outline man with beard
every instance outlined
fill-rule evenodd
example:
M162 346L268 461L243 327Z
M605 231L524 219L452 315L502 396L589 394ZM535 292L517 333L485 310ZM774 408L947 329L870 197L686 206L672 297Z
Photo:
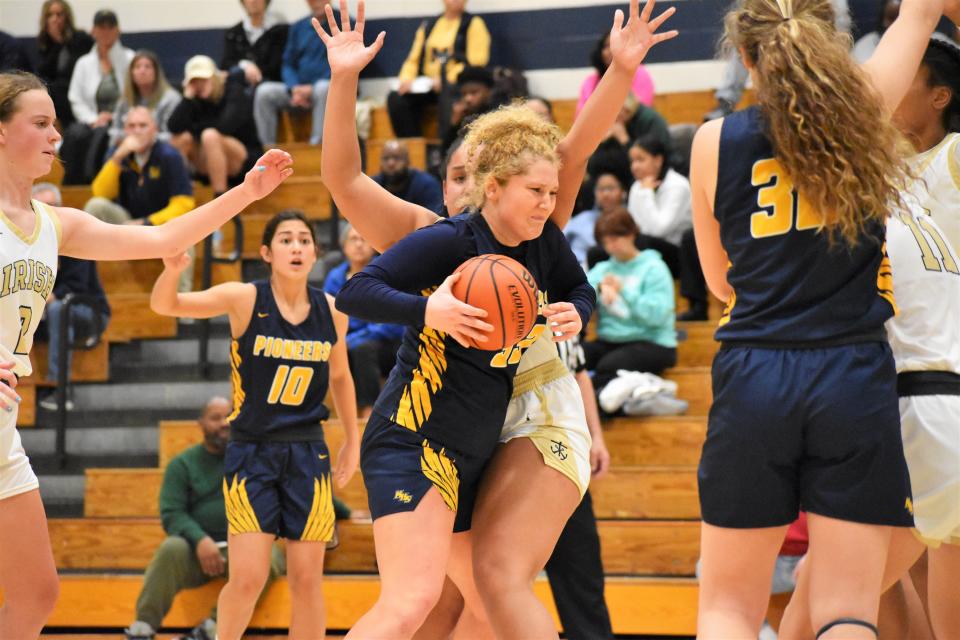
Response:
M180 590L197 587L227 573L226 556L227 524L223 491L224 457L229 437L228 417L232 411L231 403L223 397L213 397L208 401L198 422L203 434L203 442L186 450L171 460L165 471L159 499L162 524L167 537L157 550L145 573L143 586L136 604L136 620L125 632L127 640L152 640ZM216 614L215 610L186 636L183 640L213 640L216 636ZM263 592L282 571L284 561L282 552L274 545L270 573Z
M435 177L423 171L410 167L409 153L404 144L396 140L385 142L381 153L380 172L371 178L392 194L408 202L414 203L439 214L443 204L441 184Z

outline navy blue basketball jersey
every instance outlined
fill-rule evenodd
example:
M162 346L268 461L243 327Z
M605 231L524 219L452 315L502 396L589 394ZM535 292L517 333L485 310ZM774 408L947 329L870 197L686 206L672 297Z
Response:
M512 390L512 380L522 355L547 328L541 317L527 338L511 348L497 351L464 348L448 335L423 325L407 327L394 367L374 408L375 413L457 453L487 457L496 446ZM386 303L385 298L370 291L362 297L370 301L361 305L355 292L369 281L383 282L400 291L428 295L460 264L470 258L487 253L507 255L525 266L539 286L541 309L548 299L573 301L583 317L589 318L595 296L561 231L549 222L540 237L512 248L498 243L482 215L465 213L414 232L351 279L338 296L338 308L376 322Z
M231 358L234 410L230 418L232 440L241 441L304 441L321 439L323 435L321 422L328 417L329 411L324 402L328 390L330 353L338 337L325 294L322 290L307 286L311 310L303 322L294 326L281 316L268 280L253 282L257 290L255 308L245 333L231 343Z
M884 321L895 313L890 266L885 251L885 229L882 223L869 224L853 247L838 236L831 245L828 231L819 229L819 216L797 192L773 152L760 109L755 107L726 116L722 125L714 213L720 225L720 239L730 261L727 277L733 291L716 333L717 340L791 345L837 341L841 343L881 339Z

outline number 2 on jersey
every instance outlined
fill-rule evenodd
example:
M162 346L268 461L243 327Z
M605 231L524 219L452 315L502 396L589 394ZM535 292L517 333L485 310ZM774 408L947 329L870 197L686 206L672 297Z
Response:
M14 355L28 355L28 349L26 343L26 338L32 323L33 308L27 306L19 306L20 324L20 333L18 341L14 351Z
M818 228L822 223L807 200L796 193L792 182L779 162L772 157L755 163L752 170L752 185L759 188L757 195L757 205L766 210L756 212L751 215L751 235L755 238L763 238L786 234L794 228L799 231Z
M287 365L280 365L278 367L267 398L268 404L277 404L278 400L282 404L288 406L299 406L303 401L315 371L309 367L296 366L291 368Z

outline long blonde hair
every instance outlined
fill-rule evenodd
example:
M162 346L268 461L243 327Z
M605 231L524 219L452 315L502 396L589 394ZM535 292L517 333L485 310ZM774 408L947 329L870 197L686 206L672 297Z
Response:
M836 32L830 0L741 0L740 5L725 16L725 41L743 52L755 68L758 80L757 97L774 151L796 189L822 217L823 227L854 245L867 222L884 220L892 203L902 204L900 191L912 174L900 152L902 139L867 77L849 56L850 36Z
M473 188L465 195L468 204L481 209L485 200L485 185L491 177L503 186L511 177L525 173L534 161L542 159L555 164L559 163L556 147L562 135L558 126L545 120L522 103L517 102L480 116L470 124L463 143L468 157L467 165L474 178Z
M153 110L170 87L157 54L150 50L142 49L135 53L128 66L124 86L124 99L130 107L139 106L141 99L145 101L144 105ZM150 95L141 95L133 79L133 68L136 62L141 59L146 59L150 61L155 71L154 89Z

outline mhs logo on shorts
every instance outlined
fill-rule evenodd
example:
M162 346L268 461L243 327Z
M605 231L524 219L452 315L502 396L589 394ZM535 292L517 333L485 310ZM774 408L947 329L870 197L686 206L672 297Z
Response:
M567 452L568 448L562 441L551 440L551 452L558 457L561 461L565 461L568 457L568 453Z
M912 500L909 496L905 501L905 509L911 514L909 515L914 515L914 509L913 505Z
M409 504L412 500L412 496L407 492L403 490L397 490L394 496L394 500L403 504Z

